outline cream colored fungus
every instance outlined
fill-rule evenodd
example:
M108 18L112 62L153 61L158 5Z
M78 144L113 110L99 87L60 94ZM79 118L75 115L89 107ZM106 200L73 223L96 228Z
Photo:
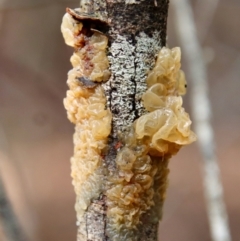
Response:
M97 198L103 189L103 180L102 151L106 148L107 138L111 131L111 122L112 116L110 111L105 107L106 103L106 99L103 88L98 83L102 81L106 81L109 77L110 73L108 69L109 65L106 54L106 50L108 41L107 37L100 33L86 30L81 22L73 19L67 12L64 16L61 28L66 44L74 47L75 51L70 60L74 68L69 71L67 83L69 87L66 98L64 100L64 105L67 111L68 119L75 124L74 145L74 154L71 160L71 175L73 179L73 183L77 198L75 208L77 212L77 217L79 222L93 198Z

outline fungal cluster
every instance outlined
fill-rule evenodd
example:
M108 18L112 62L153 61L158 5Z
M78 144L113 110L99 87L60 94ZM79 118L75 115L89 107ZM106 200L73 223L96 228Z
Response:
M84 24L78 20L74 19L74 17L68 13L66 13L63 18L61 29L64 38L67 45L74 47L75 51L70 60L74 68L76 68L81 72L81 76L86 77L90 80L96 82L100 82L108 80L110 76L109 66L109 62L106 53L108 42L108 38L98 30L87 27L84 27Z
M164 202L167 185L168 163L171 156L177 153L181 147L195 141L196 136L190 129L191 122L188 115L182 106L182 96L186 91L186 82L184 74L180 67L181 53L179 48L168 49L164 47L160 51L157 57L155 66L149 73L146 80L147 90L142 96L142 103L145 109L142 115L129 126L124 126L116 137L111 129L112 117L111 111L106 107L107 101L102 83L110 79L109 63L107 55L108 39L104 34L93 28L91 21L99 21L103 24L104 20L95 18L87 19L86 15L78 16L80 10L70 10L64 15L61 29L66 43L75 49L70 60L74 69L69 71L67 83L69 87L64 103L68 118L75 125L74 144L74 154L71 160L71 167L74 187L77 197L75 208L77 212L78 223L81 223L82 219L92 200L98 198L102 192L105 197L107 208L106 233L111 241L134 241L139 239L138 234L147 219L149 223L157 223L161 217L161 208ZM103 158L108 151L108 138L112 133L110 145L118 141L110 161L115 168L105 167ZM111 68L118 82L119 78L114 68ZM85 7L89 7L88 1L83 1ZM118 126L114 126L114 133L117 133ZM113 81L111 87L115 87ZM114 106L109 105L113 110ZM120 64L117 69L121 68Z
M108 79L110 74L108 69L109 65L106 52L108 41L107 37L97 31L85 27L84 24L75 19L67 12L62 21L61 29L66 43L74 48L75 51L70 60L74 68L69 71L67 83L69 87L66 98L64 100L64 105L67 111L68 119L75 124L74 145L74 154L71 160L71 175L73 179L73 183L77 198L75 208L77 212L77 217L79 222L90 203L92 199L97 198L103 189L103 183L104 173L102 161L102 155L107 143L107 138L111 131L111 122L112 116L110 110L106 108L106 99L103 88L99 83Z
M107 226L107 234L113 241L124 240L129 240L134 241L137 236L135 232L140 220L141 216L154 205L153 199L154 195L153 182L155 176L157 172L157 167L148 154L149 147L144 139L137 140L136 133L133 127L132 127L120 136L120 140L123 147L118 151L116 159L117 171L109 180L110 188L106 191L108 211L107 212L108 221Z
M146 138L146 137L150 138L150 154L154 156L161 156L171 154L175 154L181 146L189 144L196 140L196 136L190 129L191 121L188 114L187 114L182 106L182 97L180 96L186 94L186 83L185 76L182 70L180 70L180 66L181 55L180 48L176 47L171 50L165 47L163 47L159 52L155 67L149 74L147 78L147 83L148 89L142 96L144 108L149 112L138 119L135 124L135 129L138 139Z
M186 91L186 82L184 74L180 69L180 62L181 54L179 48L168 49L164 47L160 51L158 55L155 67L149 73L146 81L148 88L142 97L144 107L148 112L137 119L130 128L119 136L122 147L117 154L116 161L117 169L113 176L109 179L110 187L107 191L107 203L108 207L107 216L109 220L107 226L107 232L112 241L126 240L133 241L138 239L136 231L143 221L143 217L148 219L152 222L157 222L161 216L161 207L164 201L167 184L167 178L168 170L167 166L169 158L173 155L177 153L182 146L192 143L196 138L195 134L190 130L191 122L188 115L182 106L182 96Z

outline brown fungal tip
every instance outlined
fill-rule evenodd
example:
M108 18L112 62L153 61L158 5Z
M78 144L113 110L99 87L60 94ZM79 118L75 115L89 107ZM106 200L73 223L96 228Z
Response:
M93 87L94 89L97 85L97 84L88 78L86 77L76 77L76 79L78 79L83 86L83 87L92 89Z
M83 12L79 11L82 9L74 9L66 8L66 12L70 14L73 17L78 20L82 21L86 20L87 21L95 22L97 25L97 23L105 25L109 25L108 19L106 19L102 16L99 13L98 16L95 12L91 12L85 13L87 12Z

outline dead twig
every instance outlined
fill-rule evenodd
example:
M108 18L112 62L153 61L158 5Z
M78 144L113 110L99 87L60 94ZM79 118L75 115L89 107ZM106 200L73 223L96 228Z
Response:
M231 241L227 214L223 197L223 189L220 176L220 171L214 149L215 147L214 135L210 120L211 111L210 102L208 95L208 86L206 68L202 57L200 44L196 34L196 30L192 10L188 0L171 0L174 7L176 19L175 23L179 37L182 43L183 51L188 64L191 83L191 97L193 116L196 132L198 136L198 143L203 156L203 177L208 215L211 231L212 241Z
M23 234L17 219L14 213L11 205L9 201L4 187L3 182L0 175L0 221L3 226L3 228L5 232L5 234L9 241L25 241L25 239L23 236Z

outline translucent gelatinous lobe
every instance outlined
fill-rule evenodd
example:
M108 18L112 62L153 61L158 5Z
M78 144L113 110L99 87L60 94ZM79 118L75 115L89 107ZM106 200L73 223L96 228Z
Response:
M186 145L191 143L196 140L196 136L190 129L191 122L188 115L182 106L182 99L181 95L185 94L186 90L186 82L184 74L180 69L180 60L181 54L179 48L174 48L171 50L163 47L158 55L155 67L149 74L147 81L149 88L142 98L144 106L150 113L144 115L137 120L135 125L137 138L142 138L147 135L151 140L151 149L157 150L161 153L166 154L170 148L171 143L174 143L178 145Z
M71 160L71 175L73 179L73 183L77 198L75 208L77 212L77 217L79 221L89 205L92 199L97 198L102 190L103 182L102 152L107 143L107 138L111 131L111 122L112 116L110 110L105 108L106 103L106 99L103 88L98 83L105 81L109 78L110 74L108 69L109 65L106 54L106 50L108 41L107 37L102 34L97 32L93 32L85 27L84 24L73 18L70 14L66 13L64 16L61 28L66 44L74 47L75 51L70 60L74 68L69 71L67 83L69 87L66 98L64 100L64 105L67 111L68 119L75 124L74 145L74 154Z
M136 230L141 222L142 215L148 212L150 218L150 222L157 222L161 216L161 211L159 212L164 201L167 184L167 178L168 170L167 166L168 160L172 155L176 154L181 147L191 143L196 140L196 136L190 129L191 122L188 115L182 106L182 95L186 93L186 82L184 74L180 67L181 52L179 48L168 49L164 47L159 52L155 66L149 73L146 81L148 86L147 92L142 95L143 104L148 113L142 116L136 120L132 127L121 136L123 146L116 156L117 171L114 176L109 180L111 188L107 191L108 203L108 214L109 222L107 226L107 232L113 241L128 240L134 241L138 239Z

